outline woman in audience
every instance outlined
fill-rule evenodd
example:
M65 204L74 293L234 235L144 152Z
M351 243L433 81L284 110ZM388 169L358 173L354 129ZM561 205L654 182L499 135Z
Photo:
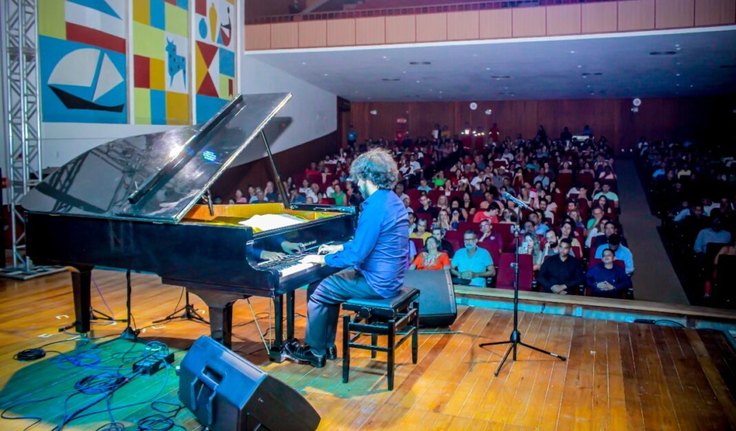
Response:
M449 230L455 231L458 229L459 223L464 222L465 220L462 216L462 212L458 209L452 209L450 221L450 228Z
M436 207L441 210L443 209L445 210L449 210L449 201L447 196L443 194L438 197Z
M614 215L615 212L613 206L605 196L601 195L593 204L593 208L598 208L602 209L604 215L609 216Z
M523 240L519 247L519 254L527 254L532 256L533 266L533 270L537 271L540 269L544 259L540 244L539 237L532 232L525 232Z
M441 209L438 214L437 221L435 225L446 231L452 230L452 224L450 215L447 209Z
M564 220L560 227L560 232L559 239L569 238L571 242L572 249L583 250L580 242L577 238L575 228L571 221ZM583 256L574 256L580 258Z
M472 201L470 192L463 192L462 198L463 200L461 204L461 210L463 219L467 220L475 214L476 210L475 206Z
M439 246L437 239L430 235L425 241L425 251L417 255L408 269L415 270L440 270L449 269L450 265L450 261L448 255L444 252L440 252L438 248Z

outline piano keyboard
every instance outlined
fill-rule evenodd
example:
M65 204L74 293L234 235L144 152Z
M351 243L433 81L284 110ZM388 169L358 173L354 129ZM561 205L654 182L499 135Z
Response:
M300 260L306 254L296 254L292 255L288 255L281 259L272 261L263 262L258 264L259 269L277 270L282 278L306 271L319 265L317 265L310 263L301 263Z

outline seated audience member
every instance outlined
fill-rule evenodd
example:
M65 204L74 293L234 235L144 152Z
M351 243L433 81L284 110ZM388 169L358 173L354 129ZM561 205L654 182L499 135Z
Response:
M417 219L414 213L409 211L408 215L409 225L409 233L410 235L417 230Z
M438 249L439 241L433 236L429 236L425 242L425 251L417 255L409 268L413 270L442 270L450 267L450 260L447 254Z
M611 191L611 187L608 183L604 183L600 191L593 196L593 200L598 200L600 196L606 196L607 200L615 203L619 201L619 197L615 192Z
M439 211L437 220L435 225L446 231L452 229L450 216L448 211L444 209Z
M238 188L235 192L235 203L241 204L246 203L248 203L248 199L244 196L242 191L239 189Z
M454 254L454 249L451 243L445 239L446 230L436 226L432 228L432 235L439 243L439 250L446 253L451 259Z
M343 190L342 192L342 189L339 183L333 186L333 190L334 190L331 196L335 201L335 205L340 206L346 206L347 204L347 196Z
M280 198L277 192L276 192L274 183L272 181L268 181L264 189L264 194L267 202L277 202L281 199Z
M545 244L542 253L544 259L559 254L559 247L560 243L556 231L552 230L548 230L544 235Z
M485 200L480 203L480 210L474 214L473 219L472 218L473 223L480 223L484 220L488 220L492 223L498 223L498 216L500 209L499 205L496 203L490 203Z
M571 247L576 247L581 250L582 250L581 244L575 236L575 230L572 222L566 220L562 224L560 228L560 234L559 239L569 238L571 242Z
M306 199L304 195L300 194L296 188L295 187L290 189L290 202L293 203L297 204L306 203Z
M420 181L420 185L416 188L420 191L426 193L433 189L432 188L428 183L426 179L422 178Z
M259 188L257 188L256 190L256 194L257 195L252 198L251 197L250 203L264 203L268 202L268 200L265 195L264 191Z
M635 270L634 266L633 255L629 249L621 243L621 237L617 234L612 234L608 239L608 243L600 245L596 250L594 257L597 259L601 259L605 249L611 249L614 253L615 259L623 261L625 265L625 271L627 275L631 276Z
M420 207L415 210L415 214L419 215L422 214L426 214L430 215L433 220L437 217L439 211L438 208L432 206L431 207L432 203L427 195L421 195L419 199Z
M404 187L403 183L400 182L395 185L394 190L398 197L403 200L406 196L407 198L409 196L404 193Z
M622 236L620 232L618 223L610 221L606 221L603 230L602 234L593 237L590 246L593 250L597 250L602 244L607 244L610 237L614 234L618 234L622 245L628 246L626 239Z
M526 232L524 236L523 240L519 247L519 254L527 254L532 256L533 268L534 271L538 271L540 269L543 262L544 258L537 235L532 233Z
M427 238L431 236L431 232L427 231L427 219L418 219L416 226L416 230L410 233L410 238L416 238L420 239L424 242Z
M604 209L596 207L591 210L592 217L588 221L585 227L589 230L599 224L604 215ZM603 226L600 226L599 230L602 230Z
M614 214L615 210L613 206L606 196L601 195L593 202L594 209L600 208L603 212L604 215L610 216Z
M460 210L458 209L453 209L451 214L450 225L450 229L448 230L457 230L460 223L465 221Z
M478 239L478 243L491 243L495 250L501 250L503 246L503 241L500 235L495 234L493 231L493 226L491 222L487 220L483 220L479 225L480 229L480 235Z
M731 240L731 233L723 229L720 217L714 217L711 223L711 227L703 229L697 235L693 248L695 253L702 254L706 252L708 243L729 243Z
M478 240L476 233L471 230L467 230L464 235L464 241L465 247L456 251L451 262L451 272L455 281L461 284L467 284L471 286L486 287L486 278L494 276L495 272L492 258L488 251L477 246Z
M620 297L622 292L624 292L632 286L631 279L626 273L624 269L619 266L613 264L615 258L613 249L607 248L602 251L602 262L598 263L589 269L586 275L586 280L587 286L591 289L593 296L610 297Z
M543 291L558 294L575 294L577 289L583 282L583 278L579 260L570 255L571 244L568 238L560 242L559 247L559 253L546 259L542 265L537 276L537 281Z

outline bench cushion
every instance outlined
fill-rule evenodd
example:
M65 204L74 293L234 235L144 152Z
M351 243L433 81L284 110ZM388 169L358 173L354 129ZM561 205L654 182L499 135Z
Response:
M345 310L355 311L359 311L363 309L370 309L374 315L384 315L377 310L382 310L389 311L388 315L399 309L406 308L410 303L416 299L420 293L418 289L405 287L400 290L399 294L393 297L382 299L374 299L354 298L349 300L342 305Z

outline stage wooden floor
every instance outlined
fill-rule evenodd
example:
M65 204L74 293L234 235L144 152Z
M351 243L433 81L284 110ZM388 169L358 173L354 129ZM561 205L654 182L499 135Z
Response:
M492 376L506 347L479 348L478 343L506 339L512 329L512 312L460 306L459 316L451 331L429 331L420 335L420 363L412 366L408 344L398 351L395 391L386 391L384 355L371 362L368 352L354 351L350 384L341 384L341 360L331 361L323 370L290 363L269 363L246 302L240 300L235 308L234 351L301 392L322 416L321 430L380 429L543 430L717 430L736 429L736 356L722 333L528 313L520 313L520 330L524 342L570 357L566 363L521 347L517 362L508 362L498 377ZM59 333L56 328L71 323L72 301L69 274L63 273L26 282L0 281L0 407L6 410L2 417L38 416L41 423L30 429L51 429L63 420L65 399L73 390L73 382L93 372L70 361L53 360L59 353L49 352L45 359L24 363L12 359L17 351L71 338L69 334ZM182 289L162 285L156 276L133 275L133 313L145 341L156 339L167 342L172 349L186 349L197 336L208 333L208 326L188 321L175 321L152 327L151 322L172 312ZM134 430L136 420L153 413L149 403L156 398L176 403L178 379L171 369L151 377L137 378L119 390L110 402L114 418ZM125 280L123 272L94 271L93 278L117 318L125 315ZM144 346L110 338L96 341L99 364L130 373L125 354L139 352ZM111 420L103 402L98 414L71 421L64 429L95 429ZM89 348L73 340L46 347L70 356ZM262 327L268 328L269 301L263 298L251 299ZM124 326L95 323L93 337L118 335ZM200 429L190 412L182 410L173 420L187 429ZM1 430L24 429L34 421L0 419ZM110 314L98 291L93 287L93 308ZM68 401L67 414L90 400L75 396ZM298 292L297 311L305 314L304 293ZM302 337L306 319L298 318L296 335ZM186 352L177 350L176 363L180 362ZM200 310L204 303L194 297L194 303ZM37 401L55 394L56 400Z

